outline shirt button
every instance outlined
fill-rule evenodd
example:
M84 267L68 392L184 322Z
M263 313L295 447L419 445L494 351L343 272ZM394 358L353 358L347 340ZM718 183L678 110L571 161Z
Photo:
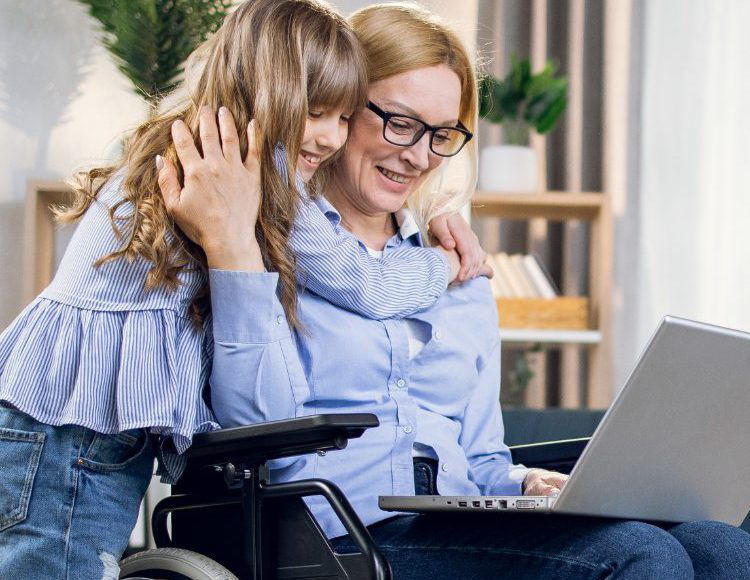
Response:
M443 470L441 471L447 472L448 470L448 465L445 463L443 463L441 469Z
M283 324L284 317L282 315L278 315L276 319L277 324L279 325Z
M435 340L439 341L440 340L443 338L443 334L442 331L438 330L436 330L434 334L434 336Z
M408 425L407 425L403 427L403 431L408 434L409 433L411 433L413 429L412 430L412 426Z
M401 378L402 379L398 379L396 383L399 388L403 388L406 384L405 380Z

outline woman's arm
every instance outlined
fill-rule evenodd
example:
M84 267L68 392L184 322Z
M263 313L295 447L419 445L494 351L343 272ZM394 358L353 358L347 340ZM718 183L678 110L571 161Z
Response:
M464 412L460 442L465 451L471 470L471 478L480 488L482 495L548 495L559 491L568 479L567 475L542 469L529 469L522 465L512 465L511 453L504 442L504 429L499 401L500 389L500 339L498 331L497 338L479 372L479 383Z
M213 363L210 379L212 408L219 422L224 428L294 417L298 406L309 395L306 379L280 302L276 293L279 274L210 270L210 280L213 323Z
M521 495L521 485L528 471L525 467L513 465L510 452L504 441L504 429L499 401L500 387L500 337L498 329L495 340L481 362L477 387L470 398L463 415L460 442L465 451L471 470L470 478L480 487L482 495Z

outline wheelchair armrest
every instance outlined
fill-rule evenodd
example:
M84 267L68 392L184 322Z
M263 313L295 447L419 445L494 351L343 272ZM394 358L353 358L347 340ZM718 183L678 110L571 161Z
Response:
M191 466L228 462L260 464L269 460L326 450L343 449L347 444L349 439L360 437L366 429L379 426L379 422L375 414L322 414L268 422L198 434L194 436L192 446L185 452Z
M560 471L568 474L590 440L590 437L520 445L510 447L513 463L522 464L528 467L534 467Z

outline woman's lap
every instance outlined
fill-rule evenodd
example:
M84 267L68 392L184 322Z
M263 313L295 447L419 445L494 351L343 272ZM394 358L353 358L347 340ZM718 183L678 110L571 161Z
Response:
M101 435L83 427L71 426L54 427L40 423L17 411L0 406L0 456L5 475L1 484L3 499L0 506L0 577L24 580L28 578L117 578L117 564L136 519L140 501L151 476L154 454L150 438L143 430L115 435Z
M526 578L564 579L642 578L679 579L692 578L694 567L698 578L750 578L750 535L736 528L715 522L693 522L668 529L643 522L566 516L529 514L431 514L393 518L369 527L373 537L391 564L396 580L482 578L522 580ZM347 537L333 540L334 547L342 551L353 551L353 546Z

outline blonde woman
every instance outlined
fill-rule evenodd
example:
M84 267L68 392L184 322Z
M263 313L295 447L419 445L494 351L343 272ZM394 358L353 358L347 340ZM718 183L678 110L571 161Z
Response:
M336 153L346 139L350 114L365 101L366 66L352 30L340 16L316 0L256 0L240 4L211 39L194 55L184 99L140 127L128 139L122 159L115 164L81 173L76 183L77 202L60 217L80 222L53 281L0 336L0 462L5 470L0 482L0 577L22 579L53 578L114 578L151 474L155 455L165 482L180 477L182 456L160 453L154 434L172 437L179 454L189 446L193 433L219 427L202 397L213 349L207 268L241 268L248 259L278 281L279 312L293 327L297 323L295 262L289 239L305 233L292 231L301 195L296 174L307 180ZM307 242L301 260L313 285L331 257L350 253L356 276L329 288L333 300L371 314L380 279L411 277L425 292L411 298L411 310L431 304L446 287L451 262L458 271L455 253L405 253L392 260L372 260L331 230L318 233L315 243ZM240 258L236 263L217 240L174 228L157 188L157 167L168 167L189 184L196 182L194 170L175 166L174 134L179 144L197 145L215 173L229 170L234 184L253 182L238 198L241 205L226 229ZM215 224L214 206L203 204L202 221ZM211 131L217 110L224 137L222 144ZM477 270L481 254L475 248L469 270ZM256 296L245 294L242 299L254 304ZM312 212L312 221L325 217ZM401 294L419 294L405 288Z
M486 279L479 278L448 289L433 306L404 316L375 321L345 309L316 292L301 293L298 313L304 333L284 324L275 279L255 263L231 272L212 272L212 293L216 347L211 383L212 402L219 422L227 426L321 412L370 412L378 415L381 424L339 452L278 461L270 475L275 482L315 476L331 480L342 488L390 562L396 579L655 578L750 578L750 535L718 522L694 522L673 526L593 518L514 516L503 517L414 515L396 516L378 509L378 495L434 494L457 495L550 494L563 487L567 476L513 464L505 443L499 406L500 348L495 305ZM370 81L366 109L356 111L342 156L331 166L323 192L314 202L332 223L373 255L385 257L425 245L424 226L436 213L464 202L459 194L439 190L441 172L451 160L463 157L474 168L476 161L472 137L477 118L476 86L471 61L453 31L415 5L382 4L357 11L350 19L367 56ZM356 549L326 502L310 499L310 508L338 552ZM175 206L180 220L201 228L186 205ZM251 293L262 301L231 300Z

